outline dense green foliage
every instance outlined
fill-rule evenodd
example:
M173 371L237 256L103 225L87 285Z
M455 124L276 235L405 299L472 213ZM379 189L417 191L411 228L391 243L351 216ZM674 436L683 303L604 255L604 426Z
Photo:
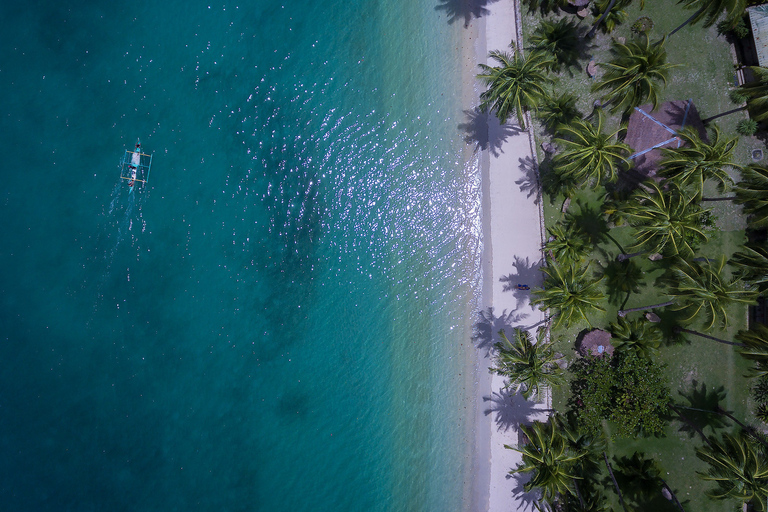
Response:
M501 339L495 346L494 366L491 371L508 379L507 386L519 390L526 399L539 397L542 386L549 387L558 386L564 382L563 372L557 363L558 356L553 351L551 344L547 343L544 331L540 329L538 339L534 344L528 331L516 327L510 341L503 330L499 332Z
M606 357L586 356L572 365L573 374L571 406L578 418L580 427L586 432L595 435L602 433L604 420L609 420L616 425L618 437L661 435L665 425L664 418L671 398L668 384L663 376L663 368L652 361L629 352L617 353L611 358Z
M588 314L595 311L605 311L599 304L605 297L599 287L600 278L592 277L589 272L589 265L582 267L575 264L561 265L551 261L550 264L541 268L545 275L543 289L534 290L532 304L542 306L555 312L554 326L569 326L576 322L583 320L589 323Z

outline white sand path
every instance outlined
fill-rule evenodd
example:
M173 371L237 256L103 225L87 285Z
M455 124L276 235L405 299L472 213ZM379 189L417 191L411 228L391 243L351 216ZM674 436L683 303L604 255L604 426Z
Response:
M479 383L476 419L477 436L473 509L493 512L532 511L535 496L522 492L527 477L507 475L521 460L520 454L503 446L518 444L519 425L546 419L548 404L527 402L521 396L503 390L504 380L497 376L490 377L487 372L491 362L487 349L498 339L497 332L502 328L511 336L513 327L529 328L533 336L544 319L544 313L530 305L530 291L517 290L517 284L539 287L542 280L539 268L542 256L542 225L535 168L529 134L520 130L515 118L502 127L492 114L489 118L488 142L481 159L483 190L483 279L484 331L487 335L479 340ZM508 50L517 29L514 0L500 0L487 5L489 12L482 20L485 24L485 57L490 50ZM483 49L480 43L478 53ZM497 64L484 60L490 65Z

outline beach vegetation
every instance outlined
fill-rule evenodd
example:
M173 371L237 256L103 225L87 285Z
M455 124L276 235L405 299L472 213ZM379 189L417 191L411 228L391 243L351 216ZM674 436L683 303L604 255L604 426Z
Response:
M611 49L614 57L607 62L597 64L606 71L601 80L593 86L593 91L602 93L601 101L610 104L611 112L622 112L626 115L634 108L650 101L654 110L659 106L662 88L667 85L670 70L676 66L667 62L667 55L664 39L651 44L648 35L642 35L639 41L613 42Z
M583 320L589 324L589 315L595 312L605 311L600 304L605 297L599 286L602 278L592 275L589 270L589 264L582 266L575 264L568 264L562 265L550 260L542 269L545 275L542 289L534 290L532 304L541 306L554 313L554 326L563 326L568 327L575 323Z
M734 188L735 197L734 201L743 206L744 213L748 215L748 224L751 229L761 229L768 228L768 168L761 166L751 165L741 170L741 180L737 182Z
M753 363L749 376L756 377L759 383L764 383L760 389L765 389L768 382L768 327L762 324L756 324L749 329L740 331L735 338L741 345L737 349L741 356ZM757 400L760 402L768 402L768 394L761 393Z
M625 317L619 317L616 322L613 322L609 325L608 329L612 336L612 343L618 352L631 352L640 357L651 358L660 347L663 340L662 332L657 325L643 318L628 319Z
M550 237L544 246L544 251L556 262L563 265L579 265L589 254L593 246L588 235L574 223L570 222L568 223L559 223L546 229Z
M709 141L703 140L695 129L688 127L679 130L677 134L682 143L679 147L665 148L662 151L663 158L659 165L657 175L676 184L680 188L690 189L698 198L703 195L705 181L710 180L714 182L721 193L727 191L733 183L731 175L739 166L734 163L734 152L738 143L738 137L724 137L717 125L712 125L709 134Z
M750 435L742 431L735 435L724 433L721 439L713 439L696 450L696 456L707 464L707 471L698 473L702 479L716 485L706 493L715 500L734 500L741 504L750 503L758 510L765 510L765 504L768 497L768 459L765 452L765 447L761 445Z
M768 69L757 66L753 66L749 68L756 80L748 83L742 84L739 88L739 92L746 97L747 108L751 119L758 122L762 122L768 120Z
M728 263L733 267L734 275L747 284L761 296L765 296L768 291L768 247L763 243L746 243L738 252L734 253Z
M563 149L553 158L553 165L554 171L569 179L584 183L589 182L595 187L599 187L607 182L615 182L618 178L618 172L622 165L628 166L629 162L625 159L630 153L630 148L625 144L616 140L617 132L608 134L604 132L604 119L602 115L597 115L594 123L589 122L582 119L575 119L569 124L562 126L559 131L559 136L554 142Z
M725 10L726 16L722 22L721 29L725 27L734 28L744 13L746 8L746 0L678 0L678 4L682 5L684 9L696 11L687 20L672 32L672 34L689 24L695 24L703 21L703 27L710 27L720 18Z
M567 68L578 65L579 58L584 45L579 33L579 29L575 22L566 18L562 18L556 21L544 20L529 39L533 50L549 53L555 58L547 63L550 70L559 71L563 67Z
M551 134L558 134L562 128L570 123L575 119L583 117L576 105L577 99L575 95L568 93L558 94L550 93L542 102L539 108L537 117Z
M703 224L707 220L704 216L705 210L700 207L695 196L673 185L664 189L657 182L650 180L634 192L628 201L621 203L611 217L616 221L625 222L635 230L636 242L633 247L641 248L651 253L657 253L667 256L691 257L695 251L707 238Z
M549 86L553 80L547 71L551 65L552 59L547 53L540 51L529 52L526 56L522 56L519 52L515 52L512 45L512 52L491 51L488 56L499 64L495 66L480 64L482 72L477 77L488 87L480 96L480 111L485 112L493 112L498 118L501 124L505 124L512 115L516 114L518 123L521 128L525 128L524 113L529 110L536 110L542 101L546 98Z
M579 451L572 449L568 440L561 432L557 421L551 420L546 423L535 421L531 426L521 425L521 431L528 441L517 448L505 444L505 448L520 452L522 456L522 462L514 469L510 471L511 475L530 473L532 478L523 486L526 492L536 489L540 490L544 501L551 502L560 495L567 494L575 494L573 483L577 477L574 470L575 464L587 455L586 451Z
M545 329L540 330L536 341L532 340L529 332L519 328L515 328L511 340L506 335L504 329L499 332L501 340L495 344L494 364L491 371L508 379L505 388L513 388L521 393L526 400L539 398L543 388L560 386L565 381L562 370L558 364L559 355L554 352L551 344L547 342Z

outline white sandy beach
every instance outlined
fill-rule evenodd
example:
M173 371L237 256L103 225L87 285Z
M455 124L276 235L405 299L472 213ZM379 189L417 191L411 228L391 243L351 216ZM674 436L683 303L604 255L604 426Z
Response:
M522 487L527 478L507 475L521 460L519 453L503 447L518 444L519 425L546 418L548 404L527 402L519 395L503 390L504 379L489 374L488 369L491 363L488 350L498 339L497 331L504 328L509 335L514 327L528 328L534 336L545 315L530 305L530 292L517 290L517 284L526 284L532 288L541 285L540 265L543 236L535 168L529 134L520 130L514 119L504 126L500 126L495 116L490 115L487 141L482 145L481 163L483 194L483 319L479 322L482 335L478 341L475 458L473 472L472 510L498 512L533 510L533 497L524 493ZM477 61L495 65L487 60L488 50L508 50L517 30L514 0L500 0L486 5L489 12L472 22L478 32L475 47Z

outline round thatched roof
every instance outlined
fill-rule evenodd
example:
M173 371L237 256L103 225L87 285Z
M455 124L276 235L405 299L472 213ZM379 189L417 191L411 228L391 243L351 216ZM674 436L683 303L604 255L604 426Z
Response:
M611 338L611 334L606 331L598 329L593 329L585 334L577 344L577 350L583 357L590 353L597 356L601 356L604 354L612 355L614 350L613 346L610 342Z

